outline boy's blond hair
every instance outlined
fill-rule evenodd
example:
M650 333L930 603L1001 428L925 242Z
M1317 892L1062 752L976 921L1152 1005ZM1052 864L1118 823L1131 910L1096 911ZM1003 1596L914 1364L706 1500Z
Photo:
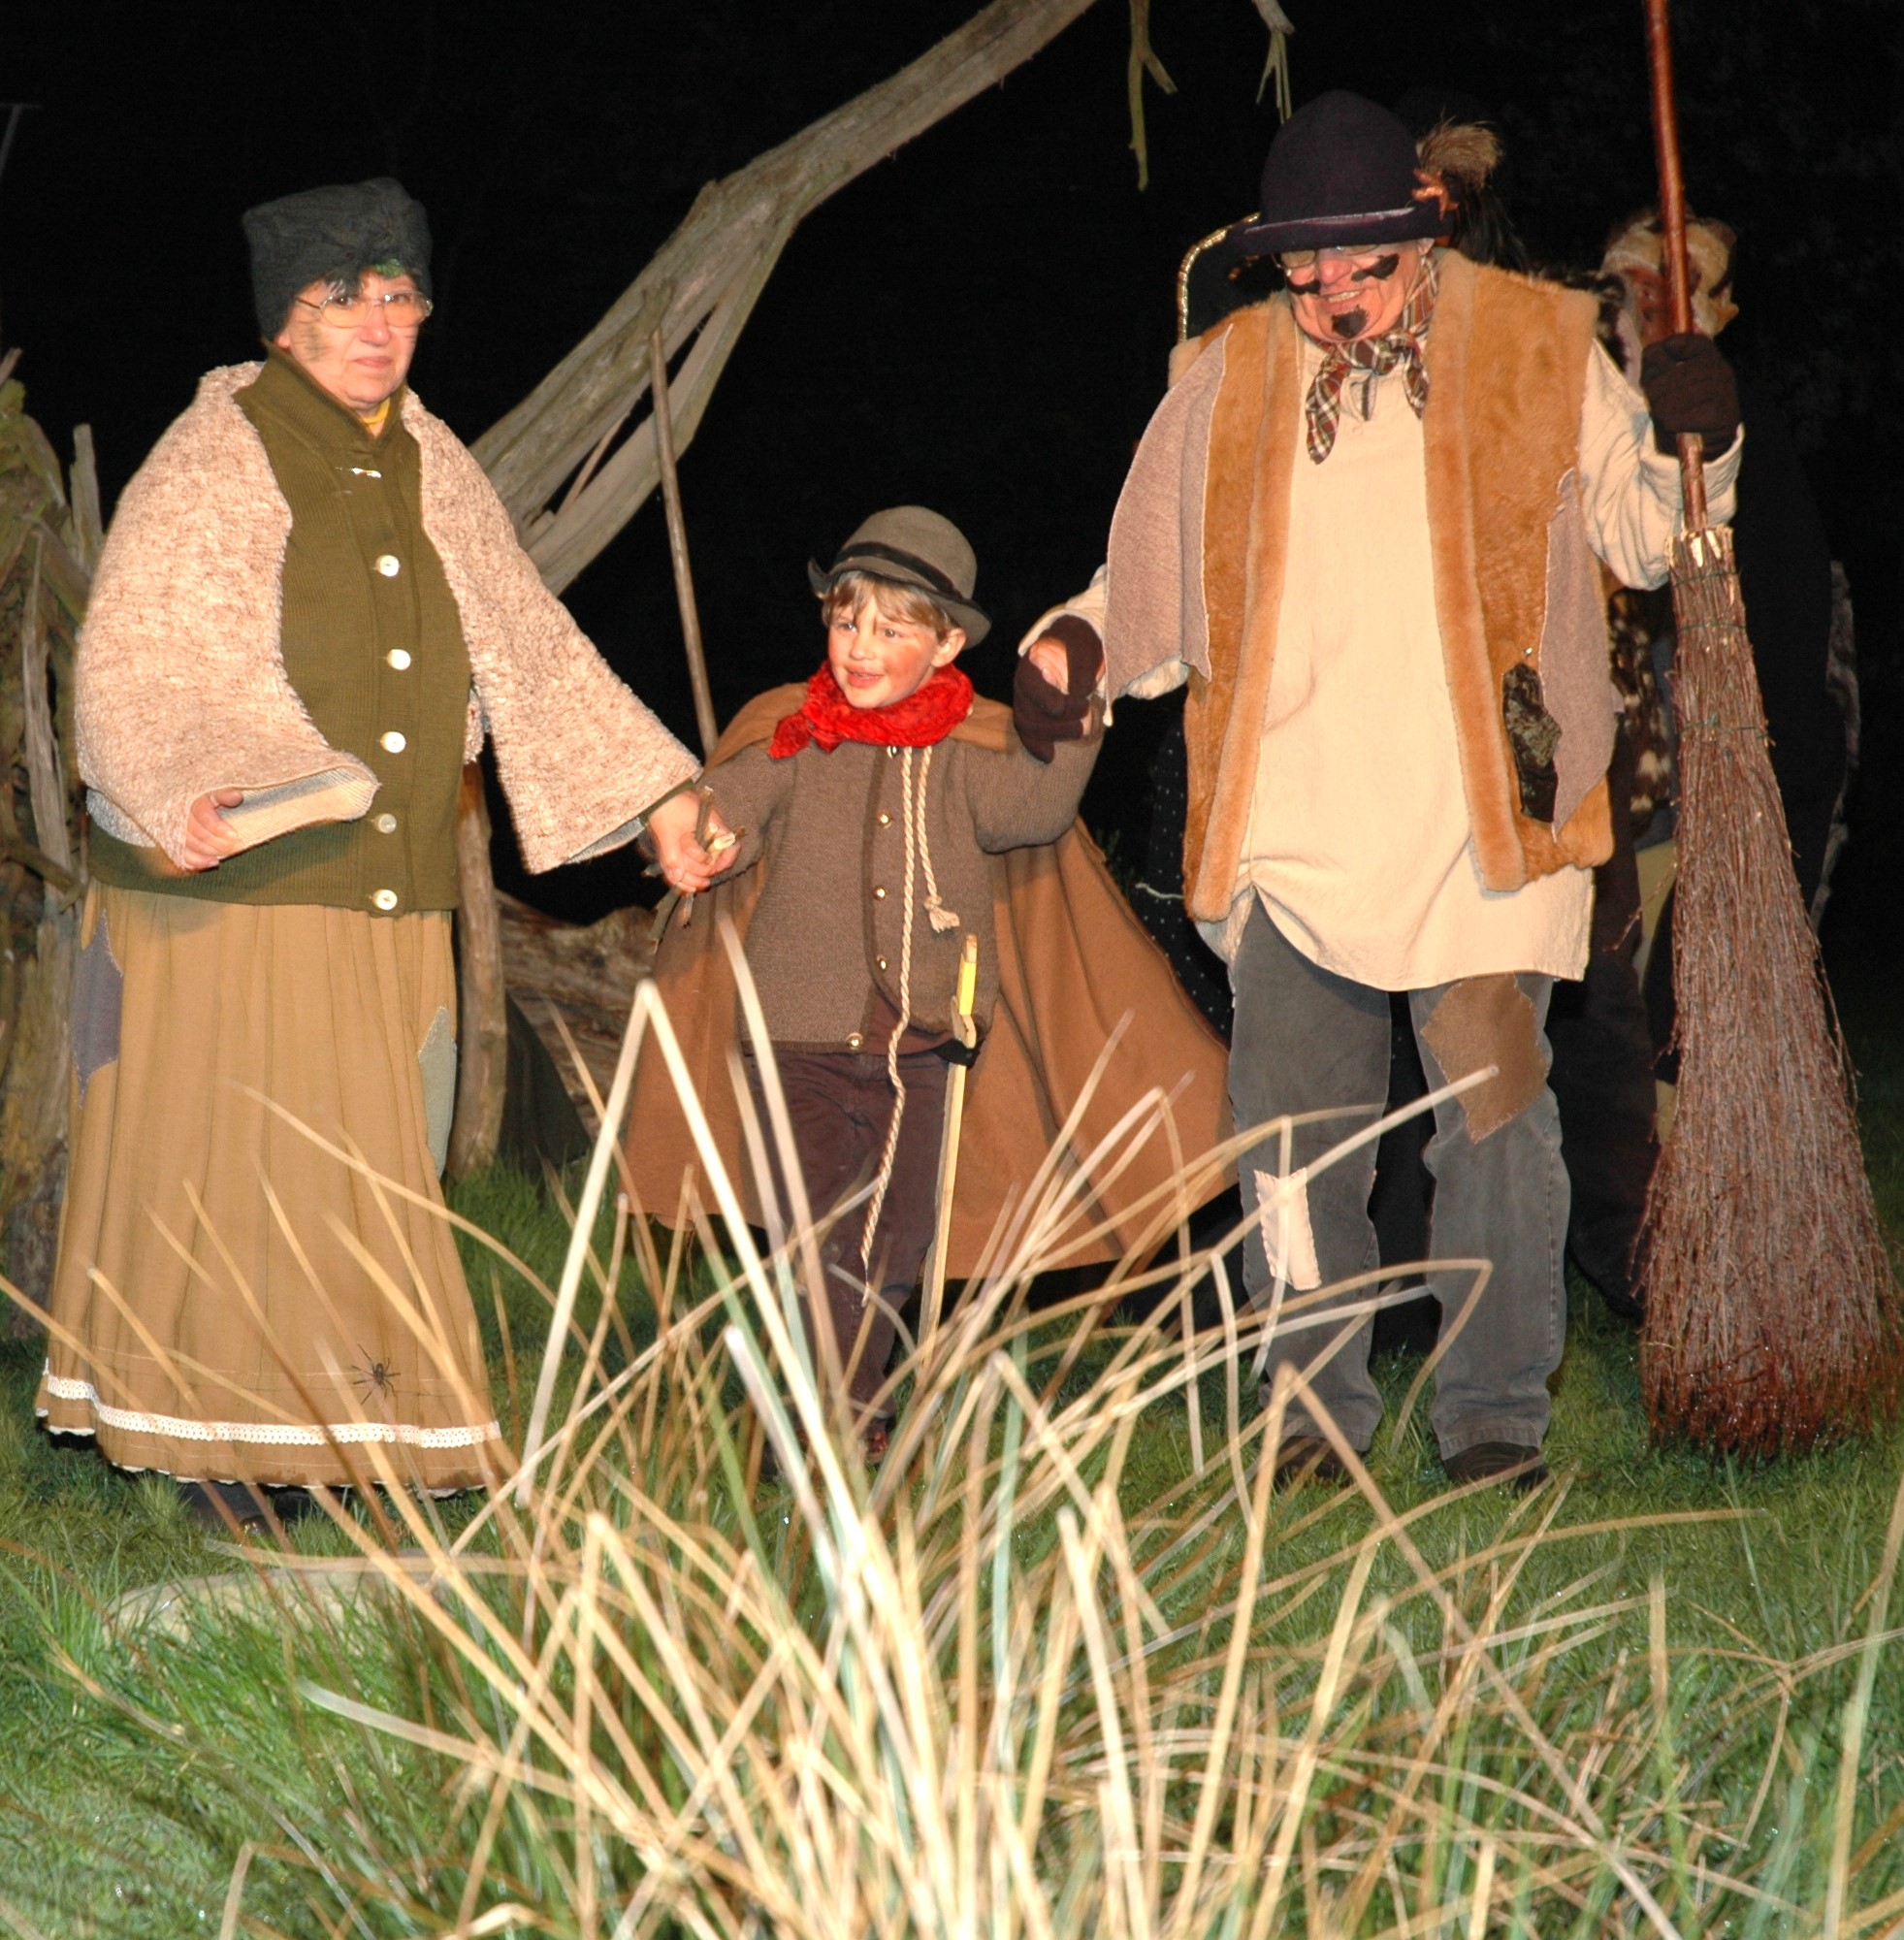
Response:
M941 643L957 624L921 589L854 568L842 574L820 596L823 624L829 627L843 614L856 619L870 598L877 596L880 610L888 617L930 629Z

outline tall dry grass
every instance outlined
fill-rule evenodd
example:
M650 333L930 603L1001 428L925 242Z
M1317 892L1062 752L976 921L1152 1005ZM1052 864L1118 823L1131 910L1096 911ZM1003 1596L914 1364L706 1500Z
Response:
M683 1207L665 1254L624 1199L606 1250L592 1244L614 1155L605 1135L580 1194L566 1273L546 1294L567 1355L517 1478L453 1533L372 1447L402 1541L339 1510L357 1596L308 1595L294 1560L261 1557L254 1604L169 1637L132 1627L66 1658L70 1670L220 1798L222 1933L656 1935L1066 1940L1360 1934L1871 1933L1904 1930L1892 1825L1874 1824L1869 1711L1877 1677L1898 1664L1888 1605L1904 1526L1902 1495L1858 1638L1804 1664L1675 1642L1672 1600L1608 1588L1608 1526L1567 1527L1564 1485L1487 1516L1477 1547L1428 1539L1446 1500L1396 1510L1351 1450L1356 1496L1272 1492L1267 1464L1291 1389L1259 1413L1247 1373L1269 1326L1302 1324L1295 1301L1187 1329L1190 1287L1222 1259L1182 1248L1058 1310L1032 1310L1030 1281L1085 1218L1075 1176L1055 1162L1001 1221L988 1273L894 1376L905 1404L888 1461L869 1473L797 1326L797 1285L815 1266L811 1220L791 1208L758 1250L715 1158L716 1207ZM1133 1438L1161 1412L1181 1419L1190 1458L1160 1489L1132 1470ZM613 1350L625 1254L637 1256L657 1310L653 1342ZM1811 1687L1850 1680L1834 1742L1788 1729ZM696 1113L663 1012L644 990L630 1031L653 1033ZM1151 1100L1093 1163L1115 1164L1118 1141L1168 1135L1168 1100ZM789 1136L775 1112L750 1137L764 1188L764 1141ZM602 1297L586 1336L572 1322L588 1280ZM1115 1310L1134 1289L1156 1302L1147 1320ZM758 1482L769 1448L785 1483Z

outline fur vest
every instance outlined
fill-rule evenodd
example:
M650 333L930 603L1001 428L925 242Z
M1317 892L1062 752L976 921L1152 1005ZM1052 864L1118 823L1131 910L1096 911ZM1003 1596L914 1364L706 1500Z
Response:
M93 816L119 840L157 847L178 862L191 802L215 789L240 788L247 799L226 814L249 846L297 827L364 815L378 784L364 760L327 744L286 676L279 648L282 568L292 519L258 436L235 401L262 368L255 363L212 371L124 490L104 547L78 650L78 752ZM609 668L537 575L487 476L450 430L406 391L402 417L421 447L423 524L443 566L465 636L473 677L465 756L473 760L488 729L527 866L538 872L629 838L641 812L697 770L693 757Z
M1592 866L1611 853L1605 768L1612 748L1603 607L1575 478L1581 407L1597 312L1592 297L1448 257L1425 351L1431 390L1423 425L1436 614L1457 733L1463 788L1481 879L1490 889L1510 890L1565 865ZM1200 921L1227 916L1248 826L1282 598L1293 468L1302 458L1304 398L1297 328L1286 298L1240 310L1182 351L1178 379L1147 430L1113 521L1105 643L1113 694L1137 684L1167 656L1189 664L1185 726L1190 779L1184 851L1187 912Z

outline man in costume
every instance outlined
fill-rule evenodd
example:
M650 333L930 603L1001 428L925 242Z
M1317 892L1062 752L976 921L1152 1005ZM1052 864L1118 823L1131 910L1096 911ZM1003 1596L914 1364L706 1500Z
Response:
M92 1434L113 1464L172 1473L203 1515L256 1520L272 1488L393 1478L439 1492L489 1482L505 1469L471 1305L436 1182L447 1146L457 1058L450 913L457 901L454 827L461 770L491 735L527 864L539 871L651 832L672 881L704 885L710 860L694 841L693 758L609 670L541 582L476 462L405 382L431 292L425 211L391 180L293 194L244 216L265 361L213 371L125 490L102 556L77 663L78 741L94 829L73 1018L75 1083L71 1166L39 1411L54 1433Z
M1399 120L1370 101L1338 91L1292 115L1268 157L1259 215L1231 232L1234 258L1279 257L1287 288L1178 348L1171 391L1146 431L1114 514L1105 572L1066 612L1101 630L1111 695L1157 694L1187 682L1186 906L1230 968L1235 1006L1229 1089L1240 1127L1299 1114L1286 1177L1275 1135L1242 1159L1244 1200L1263 1215L1245 1252L1245 1282L1259 1303L1328 1287L1376 1267L1368 1205L1373 1147L1311 1175L1327 1148L1377 1112L1388 1085L1390 991L1404 991L1431 1083L1490 1075L1436 1112L1435 1253L1490 1265L1435 1276L1444 1319L1432 1421L1449 1476L1534 1484L1564 1332L1566 1185L1542 1025L1553 978L1578 976L1588 948L1592 867L1609 848L1606 768L1615 728L1597 555L1630 584L1662 582L1680 505L1674 435L1705 435L1715 513L1725 516L1738 457L1729 373L1704 339L1671 340L1649 359L1643 398L1596 345L1594 300L1439 251L1449 202ZM1283 1417L1279 1471L1341 1478L1322 1416L1358 1451L1370 1446L1379 1415L1365 1320L1276 1334L1270 1365L1305 1375Z

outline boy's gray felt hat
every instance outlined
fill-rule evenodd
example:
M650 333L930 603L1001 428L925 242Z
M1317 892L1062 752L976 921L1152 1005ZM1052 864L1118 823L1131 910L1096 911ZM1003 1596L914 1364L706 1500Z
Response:
M990 619L973 602L977 569L974 549L955 526L941 515L921 506L900 506L874 513L855 530L827 569L810 560L808 576L816 594L825 594L846 572L858 571L923 592L966 631L968 645L977 645L990 630Z

